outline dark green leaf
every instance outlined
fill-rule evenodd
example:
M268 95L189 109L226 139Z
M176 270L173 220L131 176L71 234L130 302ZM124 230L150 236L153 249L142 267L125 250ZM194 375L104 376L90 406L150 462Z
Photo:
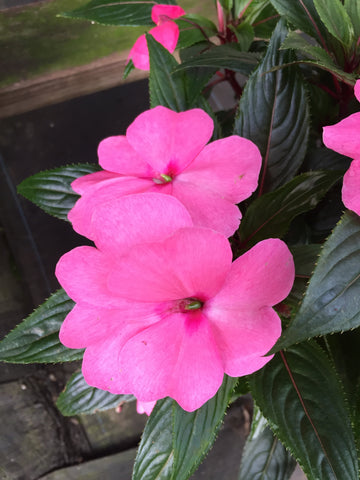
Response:
M185 412L174 400L168 399L158 401L145 428L139 448L133 472L133 480L186 480L197 467L212 445L222 421L230 399L231 393L237 379L225 376L223 383L216 395L195 412Z
M324 171L322 172L309 172L299 175L282 187L274 191L261 196L252 202L241 222L239 232L241 241L244 246L249 247L266 238L276 237L280 238L286 233L292 220L298 215L314 208L334 183L341 178L341 173L332 171Z
M172 478L174 456L174 452L172 443L173 439L173 411L175 402L169 398L157 401L144 430L135 461L132 480L168 480Z
M290 348L284 353L277 354L264 368L249 377L249 381L252 393L257 404L268 421L274 433L299 462L308 480L329 480L337 479L358 480L358 470L356 449L348 413L342 389L334 369L328 358L315 342L308 342Z
M46 171L40 172L24 180L17 188L19 193L42 209L47 213L63 220L67 220L67 215L70 209L72 208L79 197L71 188L71 183L77 178L94 172L99 170L98 165L84 164L79 164L75 165L70 165Z
M58 290L36 310L4 338L0 343L0 361L15 363L46 363L70 361L81 359L83 355L83 350L69 349L60 343L58 334L62 323L69 312L73 309L74 303L66 294L63 290Z
M328 334L329 333L349 330L360 326L360 218L351 212L347 212L344 216L324 246L314 273L312 277L303 302L297 315L277 343L272 351L276 351L311 337Z
M132 60L130 59L126 65L124 70L123 79L124 80L126 79L131 72L131 71L135 69L135 67Z
M219 45L203 51L198 55L191 58L182 63L176 70L179 71L195 67L212 67L216 69L225 68L242 73L247 76L255 69L259 61L259 54L250 52L242 52L237 48L232 47L228 45Z
M56 404L63 415L70 416L81 414L91 414L109 409L115 408L123 403L136 400L133 395L116 395L109 392L89 386L85 381L81 372L77 372L71 377L66 386L64 391L60 395Z
M90 20L101 24L108 25L131 26L154 25L151 18L151 11L153 6L160 2L153 1L131 0L119 0L115 1L109 0L93 0L81 7L71 11L62 13L64 17ZM161 0L161 4L175 4L174 0Z
M301 165L306 153L310 120L306 93L303 83L303 79L298 73L296 69L288 68L269 73L270 68L290 62L293 57L291 51L279 51L280 46L283 42L288 32L281 20L275 30L265 57L257 69L251 76L245 87L239 106L238 114L235 122L234 133L252 140L259 148L263 157L263 169L259 188L261 193L267 190L272 190L289 180L295 175Z
M328 31L321 21L317 11L312 0L270 0L275 9L293 25L298 29L308 34L318 40L318 41L326 50L327 48Z
M291 31L287 36L282 44L281 49L289 49L289 48L298 50L314 59L319 61L332 67L337 68L333 61L333 60L329 53L317 43L315 43L311 37L305 37L301 32Z
M206 41L217 33L217 29L213 22L202 16L194 14L188 14L175 20L180 30L180 34L179 39L177 44L177 48L182 49L193 45L197 43Z
M274 436L260 410L255 405L250 434L246 442L241 463L240 474L238 480L285 480L289 479L295 467L296 462L286 450L278 439Z
M169 108L175 111L183 111L188 109L185 76L183 72L176 72L172 73L178 65L174 57L159 43L155 39L152 35L146 35L149 50L150 62L150 75L149 84L151 107L161 105Z
M354 32L352 23L349 16L340 0L314 0L314 5L322 21L330 33L345 46L350 46L354 39Z
M230 399L231 393L236 383L237 379L225 376L223 383L217 394L204 405L194 412L189 413L182 410L176 403L174 411L174 432L173 439L174 453L173 480L187 480L196 469L211 447L216 437L218 431L221 425Z
M254 39L254 29L250 24L246 22L241 22L237 27L230 25L229 28L233 31L236 36L237 40L237 44L240 50L247 53Z

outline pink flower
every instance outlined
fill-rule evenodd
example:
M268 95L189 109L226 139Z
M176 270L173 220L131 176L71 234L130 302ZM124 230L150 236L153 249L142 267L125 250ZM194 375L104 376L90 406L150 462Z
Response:
M157 25L148 32L162 45L171 53L173 53L177 44L179 36L179 28L176 23L171 20L186 14L185 11L180 7L176 5L157 4L152 7L152 20ZM149 59L149 55L145 33L137 39L129 54L128 60L132 60L136 68L144 70L150 70Z
M137 413L141 414L146 413L149 417L156 403L156 401L150 402L143 402L139 400L137 400Z
M345 206L359 215L360 215L360 160L360 111L351 115L334 125L324 127L323 132L323 140L325 145L329 148L341 154L354 159L349 169L346 173L343 180L342 199ZM358 101L360 101L360 79L355 83L354 93Z
M270 360L271 356L263 357L281 335L281 321L272 308L289 294L294 278L294 266L291 255L285 244L277 239L264 240L233 262L230 244L222 234L210 229L191 226L190 217L178 201L170 196L152 193L126 196L98 207L94 210L91 221L97 247L79 247L65 254L58 263L56 273L59 281L76 304L63 323L60 333L60 340L69 348L86 348L82 367L85 380L91 385L115 393L132 393L143 402L153 402L167 396L174 398L185 410L192 411L200 407L216 393L222 382L224 373L234 377L249 374L259 369Z
M128 128L125 136L109 137L101 142L98 150L99 162L104 170L79 178L72 183L73 189L82 196L69 213L69 219L78 233L93 239L90 219L95 206L106 201L131 193L146 192L159 192L174 196L180 200L189 212L195 225L212 228L230 237L239 226L241 214L236 204L249 197L256 188L261 165L261 156L257 147L249 140L235 135L207 144L213 133L213 120L200 108L178 113L164 107L158 106L139 115Z

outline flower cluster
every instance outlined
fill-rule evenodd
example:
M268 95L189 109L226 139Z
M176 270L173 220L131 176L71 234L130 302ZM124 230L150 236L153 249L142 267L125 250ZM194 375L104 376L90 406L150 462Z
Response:
M88 384L113 393L133 394L140 400L138 408L150 408L156 400L170 396L185 410L194 411L217 393L225 374L235 377L253 373L273 358L265 355L281 335L281 321L272 307L288 296L294 279L294 264L288 248L280 239L268 239L259 243L234 261L228 237L234 233L240 221L240 214L236 203L250 196L256 188L261 162L259 150L249 141L235 135L206 145L212 134L213 125L209 115L197 109L176 113L160 106L140 115L128 129L126 135L106 139L99 145L99 161L104 170L76 180L73 187L81 196L69 216L76 230L94 241L95 246L81 246L67 253L59 260L56 271L57 278L76 304L63 323L60 333L61 342L69 348L85 348L82 370Z
M334 125L324 127L323 132L323 140L325 145L329 148L353 159L349 169L344 176L342 192L342 197L344 205L351 210L360 215L360 138L359 134L360 130L360 111L351 115ZM360 102L360 80L358 80L355 85L354 91L356 99Z
M148 32L162 45L171 53L173 53L177 44L179 36L179 27L172 20L177 18L185 14L185 11L180 7L176 5L157 4L153 6L151 15L153 22L157 25ZM142 34L137 40L129 53L128 60L132 60L135 67L142 70L148 70L150 69L148 48L145 34Z

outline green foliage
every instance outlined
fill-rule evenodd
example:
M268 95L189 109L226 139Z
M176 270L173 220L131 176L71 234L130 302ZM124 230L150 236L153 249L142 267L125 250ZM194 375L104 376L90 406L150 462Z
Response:
M193 412L186 412L180 408L176 402L168 398L157 402L144 431L135 463L133 475L133 480L186 480L195 470L212 445L225 414L236 379L225 376L223 383L216 395L199 409Z
M239 230L240 238L241 243L248 248L261 240L267 238L276 237L280 238L284 236L288 229L292 220L298 215L314 208L336 181L341 178L341 173L330 171L323 171L321 172L309 172L299 175L282 187L274 191L263 195L252 202L241 222Z
M47 213L63 220L67 220L67 215L79 197L71 188L71 183L77 178L94 172L99 170L98 165L84 164L78 164L61 167L51 170L40 172L26 179L18 185L17 189L19 193L39 207Z
M288 480L295 468L296 462L286 450L279 440L274 435L268 426L266 420L255 404L251 428L251 431L245 445L241 465L239 480Z
M243 52L237 47L230 46L225 44L226 45L213 46L210 48L201 50L198 55L192 57L181 63L181 65L176 68L176 72L195 67L212 67L216 69L224 68L239 72L247 76L256 68L259 62L259 54L250 52Z
M250 387L255 400L276 436L290 451L297 460L309 480L320 480L341 479L358 480L357 454L349 416L343 391L333 366L326 355L316 343L310 341L290 348L278 354L261 370L249 378Z
M3 339L0 343L0 361L15 363L45 363L71 361L81 359L83 355L83 350L69 349L60 343L58 334L62 323L68 313L72 310L74 303L66 294L63 290L59 290L50 296L44 303Z
M311 337L328 334L329 333L349 330L360 326L360 277L359 273L360 255L360 218L351 212L347 212L324 246L300 309L298 313L288 328L280 338L273 350L276 351Z
M153 5L160 2L155 2L132 0L119 0L115 2L111 0L93 0L83 6L68 12L64 12L61 16L72 18L84 19L96 22L105 25L132 26L143 26L154 25L151 19L151 12ZM162 0L161 4L174 4L175 2L171 0Z
M355 40L353 26L345 8L340 0L314 0L314 5L322 21L330 33L338 40L347 47Z
M179 26L180 34L177 46L178 49L186 48L200 42L204 42L217 33L217 29L214 23L206 18L199 15L193 14L187 14L179 18L174 21Z
M67 384L64 391L59 396L56 404L61 413L65 416L71 416L81 414L92 414L97 412L115 408L124 403L135 400L134 395L116 395L106 391L89 386L85 381L81 372L75 372Z
M270 68L292 61L293 57L290 51L279 51L280 46L284 40L288 32L283 22L281 20L275 30L266 54L260 65L248 80L240 101L238 113L235 120L234 133L252 140L258 146L263 157L263 167L259 189L260 193L274 189L293 178L301 166L306 152L309 129L309 113L306 93L303 80L296 69L288 68L269 73Z

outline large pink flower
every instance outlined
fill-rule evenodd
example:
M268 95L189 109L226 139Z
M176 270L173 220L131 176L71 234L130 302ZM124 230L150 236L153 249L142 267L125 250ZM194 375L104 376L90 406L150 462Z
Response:
M272 308L289 294L294 278L294 267L291 255L285 244L277 239L269 239L259 243L233 263L230 244L222 234L207 228L193 227L185 209L172 197L153 193L128 196L95 208L91 221L97 247L80 247L64 255L58 263L56 273L59 281L76 304L63 323L60 334L61 341L70 348L86 348L83 361L83 374L88 384L115 393L132 393L143 402L152 402L167 396L174 398L185 410L192 411L198 408L216 393L222 382L224 373L234 377L249 374L259 369L270 360L271 356L263 357L281 335L281 321ZM138 206L143 202L144 210Z
M212 228L230 237L239 226L241 214L236 204L249 197L256 188L261 165L261 156L257 147L249 140L235 135L207 144L213 133L213 120L200 108L178 113L164 107L158 106L139 115L128 128L125 136L109 137L101 142L98 150L99 162L104 170L79 178L73 182L72 187L81 197L69 214L69 218L77 232L92 239L91 224L91 216L95 206L106 201L131 193L146 192L158 192L172 195L180 200L189 212L195 225Z
M323 140L325 145L329 148L341 154L354 159L349 169L346 173L343 180L342 197L344 205L359 215L360 215L360 125L360 111L351 115L334 125L324 127L323 132ZM358 80L355 85L354 93L358 101L360 101L360 80Z
M181 7L176 5L156 4L152 9L152 20L157 25L148 32L162 45L171 53L173 53L177 44L179 36L179 27L172 20L186 14L185 12ZM139 69L146 70L150 70L149 59L149 55L146 38L145 34L139 37L129 53L128 60L132 60L135 67Z

